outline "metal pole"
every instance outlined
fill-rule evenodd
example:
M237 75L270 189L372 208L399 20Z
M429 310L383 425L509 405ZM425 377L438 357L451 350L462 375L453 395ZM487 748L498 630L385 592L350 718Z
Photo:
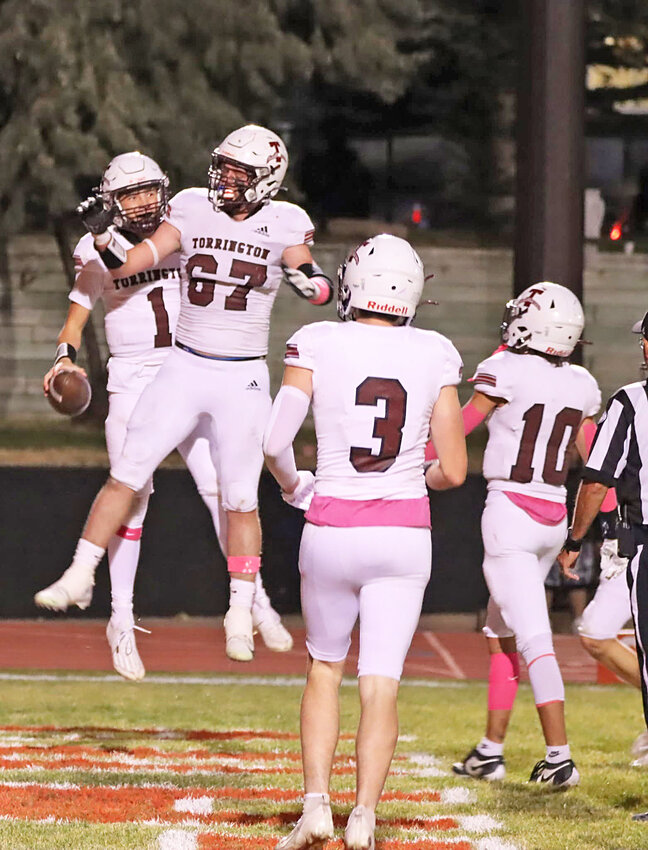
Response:
M582 300L583 243L585 37L585 0L521 0L522 27L517 110L517 167L514 294L518 294L529 285L540 280L550 280L568 287Z

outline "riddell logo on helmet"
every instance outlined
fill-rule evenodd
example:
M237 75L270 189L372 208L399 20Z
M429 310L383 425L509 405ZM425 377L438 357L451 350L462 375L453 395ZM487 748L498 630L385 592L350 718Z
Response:
M397 306L390 304L381 304L375 301L368 301L366 309L389 313L400 314L406 314L408 309L404 306Z

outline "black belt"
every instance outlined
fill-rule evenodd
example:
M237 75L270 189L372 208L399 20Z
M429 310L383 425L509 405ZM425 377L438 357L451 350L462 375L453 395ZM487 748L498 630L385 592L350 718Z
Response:
M264 355L239 357L234 356L214 355L203 353L195 350L175 340L175 346L179 347L182 350L196 356L207 359L221 361L237 361L235 362L258 360L264 360L266 356Z

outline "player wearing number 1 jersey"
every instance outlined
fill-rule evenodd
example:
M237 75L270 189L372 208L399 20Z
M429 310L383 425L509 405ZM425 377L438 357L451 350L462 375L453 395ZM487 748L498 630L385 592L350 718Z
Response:
M130 416L145 387L152 381L171 349L180 306L180 256L176 252L142 273L113 279L88 233L79 242L74 250L75 283L69 297L71 304L65 324L60 334L56 363L43 379L45 392L53 375L60 370L78 369L71 360L80 344L82 331L96 303L102 299L105 309L105 331L110 354L108 370L109 413L105 424L106 440L110 460L113 464L121 453ZM114 223L110 230L126 251L154 231L165 213L168 201L168 179L154 160L136 151L115 156L103 174L100 189L102 202L112 209ZM137 680L144 676L145 669L138 652L134 635L133 590L139 555L143 523L153 483L150 478L136 496L134 509L108 545L112 600L112 614L107 633L115 669L126 678ZM217 535L224 546L224 526L215 470L210 453L208 429L202 423L178 447L211 514ZM262 635L271 648L288 648L291 640L269 602L258 575L255 599L256 616ZM64 586L58 585L38 594L38 602L57 609L65 608L69 603ZM90 598L76 602L85 608Z
M283 276L300 295L317 304L325 304L331 297L331 283L314 264L310 251L314 228L307 214L296 205L272 200L280 188L287 166L287 152L281 139L272 131L251 124L231 133L213 152L207 187L184 190L170 202L165 219L151 236L125 252L106 228L101 216L85 216L86 225L94 234L94 243L115 279L133 276L179 252L181 276L181 302L174 347L156 376L143 393L131 416L121 456L111 465L111 475L94 504L66 580L77 596L86 593L99 557L131 507L133 499L163 458L201 424L208 428L223 506L227 515L227 558L230 577L230 607L225 619L226 651L232 660L247 661L253 659L253 608L256 576L260 566L261 535L257 509L258 480L263 462L262 435L271 405L266 357L271 309Z
M579 777L568 747L564 715L564 687L554 652L544 589L544 579L562 545L566 530L565 483L570 449L584 425L589 425L600 406L600 391L594 378L583 368L566 362L581 335L584 322L582 307L571 291L554 283L544 282L531 286L506 306L502 338L506 347L478 365L474 378L474 394L463 410L466 433L488 415L488 441L482 466L489 488L482 520L484 551L483 570L490 593L485 629L490 655L487 734L472 752L453 768L456 773L494 781L504 776L503 743L519 680L518 649L525 660L546 744L546 755L533 769L530 781L547 783L555 788L578 784Z
M301 733L305 788L304 813L292 832L278 843L277 850L320 848L333 833L328 786L338 734L338 691L355 621L360 621L359 681L361 716L356 745L357 763L356 803L345 830L347 850L374 848L375 810L388 772L397 737L397 693L403 665L419 616L431 565L430 513L426 485L439 490L462 484L466 473L466 452L456 387L461 377L461 360L454 346L442 335L409 326L422 292L424 277L420 258L405 240L382 234L362 244L350 254L339 274L338 312L345 324L323 322L302 327L287 343L284 382L275 402L264 440L268 463L289 502L305 508L313 474L297 473L291 445L312 401L317 439L317 468L300 549L301 596L310 660L301 713ZM425 439L430 428L438 445L440 462L423 475Z

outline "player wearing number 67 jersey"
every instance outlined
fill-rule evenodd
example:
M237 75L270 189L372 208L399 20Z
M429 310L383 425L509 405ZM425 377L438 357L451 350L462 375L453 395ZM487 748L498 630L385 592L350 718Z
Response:
M314 226L305 212L295 205L274 200L287 169L287 151L281 139L272 131L251 124L231 133L213 152L207 188L188 189L172 198L161 226L139 244L124 252L99 216L85 219L104 262L110 268L114 279L128 278L180 252L181 301L174 347L132 412L121 456L111 465L111 476L95 501L72 565L65 574L75 596L87 592L97 560L131 508L134 497L161 461L201 423L208 427L223 507L227 516L227 559L230 576L230 607L225 619L226 651L232 660L249 661L253 656L253 610L256 576L260 567L261 533L257 510L258 481L263 462L262 435L271 405L266 357L271 309L284 274L293 289L316 305L326 303L331 297L331 283L314 264L310 251Z
M105 426L107 447L111 464L118 459L124 443L128 421L141 394L155 376L170 351L180 306L180 256L176 252L144 272L114 279L94 246L92 235L88 232L74 249L75 283L69 296L71 303L65 324L60 334L56 363L43 379L45 392L53 375L62 369L79 369L72 361L80 344L82 331L97 301L104 302L106 338L110 352L108 371L109 412ZM115 156L103 174L99 197L85 204L103 210L107 205L115 222L109 229L126 251L156 229L166 210L168 199L168 179L154 160L136 151ZM145 669L138 652L134 635L133 590L139 555L142 527L153 483L150 478L136 496L134 509L110 542L108 548L112 598L112 614L107 633L115 669L126 678L138 680L144 676ZM209 431L202 422L178 447L210 512L222 548L225 543L225 525L220 507L216 474L210 453ZM271 606L258 575L255 599L255 614L262 635L272 648L289 648L291 640ZM69 603L63 583L38 594L38 602L52 608L65 608ZM91 602L89 598L76 600L84 607Z
M579 300L567 288L546 281L530 287L507 305L501 335L506 348L480 363L473 378L475 392L463 411L466 434L487 416L489 436L482 467L489 486L482 522L484 550L483 570L490 593L485 629L490 655L487 733L474 750L453 767L456 773L494 781L504 776L503 743L519 679L518 651L524 656L546 743L546 756L534 767L530 780L561 788L577 784L579 778L567 741L564 714L564 687L555 656L544 590L544 579L564 541L566 526L565 487L570 449L584 425L589 425L602 400L597 383L587 370L566 361L579 339L585 322Z
M284 382L275 402L264 440L267 462L289 502L305 508L313 474L297 472L291 445L312 401L317 438L317 468L300 549L301 596L310 662L302 705L301 730L306 798L303 815L291 833L279 842L276 850L301 850L318 847L332 835L329 782L338 732L337 693L356 618L360 621L359 681L361 717L356 746L358 775L356 803L345 830L345 846L350 850L374 847L375 810L388 772L397 736L397 691L403 665L419 616L431 565L430 511L423 471L425 438L431 428L441 460L427 471L427 484L437 490L461 485L466 473L466 452L456 387L461 377L461 360L454 346L442 335L409 326L423 289L424 277L421 259L405 240L381 234L352 250L339 274L338 312L345 324L323 322L302 327L287 343Z

